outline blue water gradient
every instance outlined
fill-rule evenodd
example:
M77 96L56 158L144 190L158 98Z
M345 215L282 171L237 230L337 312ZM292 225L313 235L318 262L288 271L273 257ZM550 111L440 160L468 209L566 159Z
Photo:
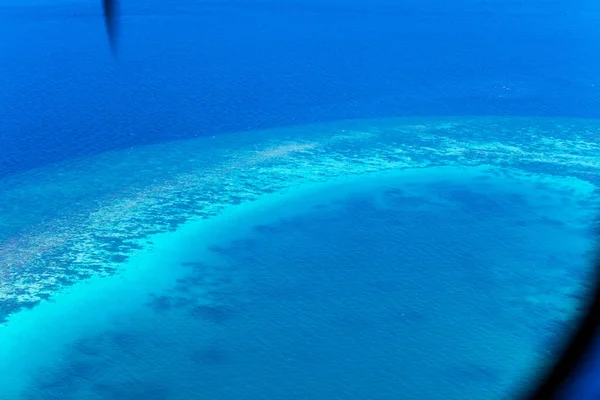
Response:
M523 388L527 378L554 357L555 346L575 325L589 276L600 173L599 3L593 1L419 0L310 0L122 1L121 43L117 60L111 58L98 0L0 0L0 234L0 400L241 399L497 399Z
M464 0L459 2L403 0L192 1L158 2L123 1L122 44L118 63L111 59L98 4L91 1L38 1L30 3L2 0L0 34L7 39L0 42L0 102L4 114L0 121L0 176L53 161L118 148L235 131L351 118L426 115L526 115L598 117L600 92L597 18L600 6L594 1L500 1Z

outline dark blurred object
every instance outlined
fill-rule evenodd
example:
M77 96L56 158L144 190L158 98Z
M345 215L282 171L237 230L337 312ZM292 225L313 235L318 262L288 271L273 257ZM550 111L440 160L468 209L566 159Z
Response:
M103 0L103 9L105 24L109 41L113 55L117 55L118 35L118 25L119 21L118 14L118 0Z
M559 358L539 383L526 398L533 400L542 399L573 400L583 400L600 399L600 221L596 221L596 230L598 250L596 254L594 276L590 277L589 283L588 304L576 330L566 343Z
M588 302L577 327L572 336L568 338L558 358L548 371L542 376L540 381L525 398L532 400L545 399L568 400L585 400L600 399L600 218L595 223L594 229L596 236L596 250L593 273L588 282Z
M564 390L559 398L566 400L574 399L579 400L593 400L600 399L600 334L597 333L592 348L587 351L584 359L573 377L568 380L564 386Z
M600 286L595 284L589 295L590 301L588 307L575 332L566 344L559 358L545 374L542 379L532 391L525 396L525 400L555 399L560 400L585 400L600 399L599 385L600 379ZM600 270L600 263L597 261L595 278L598 278L598 270Z

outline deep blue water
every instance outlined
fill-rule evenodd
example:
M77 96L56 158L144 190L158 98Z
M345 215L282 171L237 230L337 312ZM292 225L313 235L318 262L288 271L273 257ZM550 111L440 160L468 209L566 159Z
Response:
M76 156L149 143L250 129L350 118L412 115L537 115L598 117L600 86L596 71L600 70L598 19L598 5L591 1L500 1L466 0L450 3L439 1L341 0L122 2L122 44L118 63L111 59L101 19L99 3L78 1L15 6L13 1L3 0L1 11L0 103L4 112L0 121L0 176Z

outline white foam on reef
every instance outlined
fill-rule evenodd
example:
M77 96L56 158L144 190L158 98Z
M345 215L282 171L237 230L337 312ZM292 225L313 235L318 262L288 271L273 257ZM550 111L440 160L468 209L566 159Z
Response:
M432 173L440 167L491 168L490 173L503 174L560 188L580 200L583 209L571 211L582 226L588 224L595 209L592 196L599 181L600 153L596 140L600 122L587 120L506 118L413 118L339 122L179 142L105 154L32 171L0 182L0 317L4 309L8 319L0 328L0 387L12 387L16 394L25 385L24 378L60 353L61 346L104 322L143 305L149 292L160 291L172 284L181 270L174 266L186 256L180 250L200 241L206 245L219 239L218 231L226 236L245 224L233 222L245 218L265 218L274 211L283 194L363 176L376 176L383 171L407 171L418 167ZM18 306L35 303L32 309L18 312ZM533 292L530 301L544 301ZM304 206L301 200L296 206L299 213Z
M146 245L145 236L151 233L172 230L185 221L215 215L224 205L253 200L265 193L313 182L324 181L343 174L353 175L391 169L445 165L479 165L485 163L565 176L574 175L593 183L597 180L599 153L595 135L599 130L597 121L581 120L505 118L412 118L383 120L349 121L195 140L104 154L35 171L0 182L0 211L3 226L0 245L0 300L13 305L35 303L67 284L92 276L107 275L118 269L124 258Z

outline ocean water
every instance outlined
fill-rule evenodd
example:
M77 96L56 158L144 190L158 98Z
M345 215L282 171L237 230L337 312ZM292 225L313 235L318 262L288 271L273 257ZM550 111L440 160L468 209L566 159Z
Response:
M572 330L585 303L594 252L600 165L597 29L598 6L593 3L466 1L450 5L437 1L311 1L123 2L122 37L118 60L111 59L98 6L82 1L20 3L4 0L0 1L1 50L0 189L0 400L241 399L500 399L520 392L555 355L558 343Z
M231 398L438 398L496 398L516 390L552 357L552 351L576 320L590 272L597 185L598 145L593 142L599 124L592 120L488 117L451 117L342 121L156 145L82 158L19 174L3 181L2 298L4 321L0 329L0 384L6 399Z
M107 150L233 132L348 119L406 116L489 115L598 117L600 86L597 73L600 68L598 20L600 4L592 0L554 1L463 0L451 3L439 0L316 0L122 1L121 43L118 64L111 59L98 2L83 0L1 0L0 34L11 39L0 42L0 93L4 116L0 121L0 175Z

